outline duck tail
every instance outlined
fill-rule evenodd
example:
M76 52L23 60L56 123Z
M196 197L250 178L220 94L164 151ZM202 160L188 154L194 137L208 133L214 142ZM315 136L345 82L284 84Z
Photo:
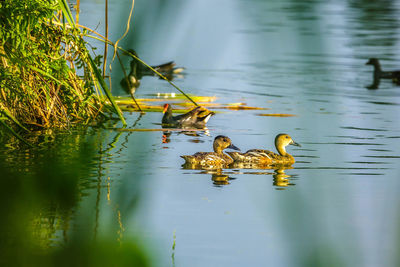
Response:
M197 107L196 109L198 120L199 121L203 121L201 122L207 123L211 116L215 115L215 113L203 107Z
M173 68L173 70L172 70L174 74L180 74L181 73L186 69L182 67L175 67L177 68Z

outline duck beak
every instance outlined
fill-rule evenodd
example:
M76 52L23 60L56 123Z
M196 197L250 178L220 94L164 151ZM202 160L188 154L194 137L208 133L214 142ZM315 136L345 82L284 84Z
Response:
M295 142L292 140L290 144L291 145L301 147L301 145L300 144Z
M231 145L226 148L228 148L236 150L239 150L240 152L240 149L234 145L233 144L229 144Z

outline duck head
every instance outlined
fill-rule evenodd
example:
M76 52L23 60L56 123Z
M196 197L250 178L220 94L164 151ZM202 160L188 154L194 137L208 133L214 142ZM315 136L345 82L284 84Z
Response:
M287 134L281 133L282 134L278 134L275 139L275 144L276 148L280 155L284 156L287 155L286 148L286 146L291 145L300 147L301 145L297 143Z
M366 65L380 66L379 60L376 58L371 58L367 61L369 62L366 62Z
M173 122L172 108L170 104L164 104L163 109L163 114L164 114L162 118L162 124L173 124L174 120Z
M214 139L213 147L214 151L215 152L219 154L225 149L228 148L236 150L240 150L240 149L233 145L230 138L226 136L220 135Z
M168 113L166 114L172 113L172 108L170 104L164 104L163 109L163 113Z

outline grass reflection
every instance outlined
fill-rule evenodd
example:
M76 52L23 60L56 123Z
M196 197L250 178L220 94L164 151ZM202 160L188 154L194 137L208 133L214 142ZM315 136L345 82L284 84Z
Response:
M4 190L0 197L1 202L0 209L2 220L0 220L0 248L2 252L0 262L1 266L54 266L58 265L73 266L149 266L148 260L143 248L138 244L137 240L123 236L122 214L127 213L126 209L114 208L112 222L113 226L108 229L107 234L98 234L100 211L101 193L106 190L110 202L110 178L106 178L105 171L106 167L103 159L98 160L98 152L103 140L103 136L99 134L93 134L88 130L77 134L70 133L55 135L54 143L41 143L40 147L26 149L14 144L7 143L12 149L2 148L3 152L0 161L1 179ZM96 194L95 209L89 204L92 193ZM114 144L109 144L105 153L109 153ZM119 207L116 203L111 203L111 207ZM93 179L94 174L98 179ZM104 152L101 156L107 156Z

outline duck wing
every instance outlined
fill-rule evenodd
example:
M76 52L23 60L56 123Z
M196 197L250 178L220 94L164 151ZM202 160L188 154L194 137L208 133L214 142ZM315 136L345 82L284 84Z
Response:
M276 157L276 153L273 152L268 150L258 149L251 149L244 153L236 152L227 152L232 158L235 162L248 162L257 163L261 161L270 161Z
M196 123L198 117L199 109L202 107L197 107L184 114L175 116L173 118L174 121L180 125L185 126L192 125Z
M180 156L185 159L186 163L194 165L211 166L218 166L226 164L228 164L231 162L226 162L226 158L221 156L214 152L198 152L194 154L189 156Z

